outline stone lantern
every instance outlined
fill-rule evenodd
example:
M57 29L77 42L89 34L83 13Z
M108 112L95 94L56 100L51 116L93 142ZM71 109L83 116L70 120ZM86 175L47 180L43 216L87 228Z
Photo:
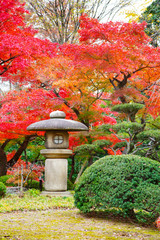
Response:
M68 162L67 159L72 153L72 150L68 149L69 145L69 136L68 132L83 131L88 131L88 128L83 124L79 122L65 119L66 115L63 111L55 111L50 114L51 119L47 120L40 121L32 124L27 127L27 130L32 131L45 131L45 145L46 149L41 150L40 153L46 157L45 166L45 190L43 194L66 195L67 185Z

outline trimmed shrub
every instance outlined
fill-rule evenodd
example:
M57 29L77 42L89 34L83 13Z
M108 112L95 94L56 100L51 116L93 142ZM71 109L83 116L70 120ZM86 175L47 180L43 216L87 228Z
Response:
M0 182L0 198L4 196L5 196L7 188L6 187L4 184L5 183Z
M133 103L126 103L124 104L118 104L112 107L112 111L114 111L130 114L130 113L132 114L134 113L135 114L141 109L145 106L143 104Z
M7 183L7 180L14 177L12 176L14 175L3 175L5 176L0 176L0 182L4 183L6 186L14 186L14 184L12 183Z
M158 218L160 211L160 163L151 159L138 156L134 155L119 155L115 156L107 156L95 162L93 165L86 169L76 186L75 191L75 203L78 208L84 213L92 211L103 211L115 208L120 211L123 215L128 217L135 218L137 213L143 211L148 214L152 213L152 220Z

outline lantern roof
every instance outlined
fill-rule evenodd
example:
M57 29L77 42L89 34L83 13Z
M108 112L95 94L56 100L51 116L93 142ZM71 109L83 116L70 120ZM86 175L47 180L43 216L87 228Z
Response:
M28 126L27 129L29 131L46 131L50 130L65 131L88 131L88 127L82 123L81 123L77 121L65 119L66 115L63 111L55 111L50 113L50 119L46 120L41 120L43 121L36 122Z

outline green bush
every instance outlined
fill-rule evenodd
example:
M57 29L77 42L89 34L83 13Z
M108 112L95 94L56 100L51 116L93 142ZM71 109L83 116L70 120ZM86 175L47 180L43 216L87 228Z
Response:
M5 183L0 182L0 198L4 196L5 196L7 188L6 187L4 184Z
M39 181L33 180L28 180L26 187L25 185L26 188L35 189L39 189L40 188L39 183Z
M6 186L14 186L14 184L12 183L7 183L7 180L14 177L12 176L14 175L3 175L5 176L0 176L0 182L4 183Z
M148 214L152 214L152 219L157 217L160 213L160 163L150 159L134 155L119 155L115 156L107 156L97 161L84 172L76 186L75 191L75 203L78 208L83 212L98 211L102 210L103 211L110 209L116 209L120 210L123 215L128 217L135 218L137 213L142 211Z

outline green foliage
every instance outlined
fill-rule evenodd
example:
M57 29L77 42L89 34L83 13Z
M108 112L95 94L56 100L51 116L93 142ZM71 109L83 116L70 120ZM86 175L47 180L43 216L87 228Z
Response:
M160 141L160 130L147 130L145 131L144 131L140 133L137 135L138 139L144 140L146 139L150 140L148 139L152 138L156 141Z
M6 186L13 186L15 185L11 183L7 183L7 180L14 177L12 176L14 175L3 175L5 176L0 176L0 182L4 183Z
M32 141L30 141L27 147L26 152L27 153L23 152L22 156L22 160L32 162L44 161L45 158L40 154L39 155L40 151L40 150L44 148L44 139L39 137L37 137ZM27 160L26 158L27 156Z
M39 185L39 181L33 180L28 180L27 183L28 184L24 187L31 189L39 189L40 188Z
M75 203L78 208L83 212L88 212L98 210L98 211L116 208L122 211L123 215L128 217L135 218L136 216L136 211L146 211L147 214L152 214L152 219L158 217L160 210L160 194L160 164L157 162L150 159L141 157L134 155L118 155L116 156L107 156L97 161L84 172L76 186L75 191Z
M126 131L126 132L130 131L132 134L136 132L141 130L143 126L142 124L135 122L129 122L123 121L125 122L118 123L112 126L112 129L116 131L117 133L118 131L122 132Z
M44 142L43 138L35 137L37 138L32 141L30 141L25 151L22 153L21 158L22 160L30 162L44 161L45 158L40 154L40 150L44 148ZM5 151L9 153L11 153L13 151L17 151L21 144L24 139L25 138L20 138L22 139L14 139L9 142L5 148Z
M93 144L100 148L107 147L112 144L109 140L105 140L103 139L101 140L97 140L93 142Z
M67 190L73 190L74 189L74 185L68 178L67 180Z
M142 104L132 103L128 103L126 104L120 104L113 107L112 110L121 112L126 113L126 117L127 117L125 121L120 118L118 123L113 125L109 124L103 125L99 127L99 132L107 134L107 135L112 134L116 136L122 143L117 143L111 148L115 149L125 147L121 150L123 154L136 154L141 156L148 157L157 161L159 161L160 157L160 122L160 118L154 119L149 115L145 116L141 116L141 119L136 115L137 111L141 109L143 106Z
M0 182L0 198L5 196L7 188L6 187L4 184L5 183Z
M107 140L97 140L95 141L91 144L87 144L81 145L77 147L76 146L75 152L77 157L78 156L82 159L86 158L85 159L85 160L88 159L92 158L96 156L97 158L101 153L103 157L106 153L104 150L106 148L111 144L111 142Z
M112 107L112 111L120 112L124 113L129 114L134 112L136 114L139 110L143 108L144 106L143 104L133 103L124 103L126 104L122 104L114 105L116 106Z
M112 107L112 111L114 111L127 114L128 118L129 116L130 121L134 122L135 120L135 116L139 110L143 108L144 106L143 104L133 103L124 103L126 104L122 104L114 105L116 106Z
M99 130L106 134L111 134L110 128L111 129L112 129L114 125L108 124L104 124L106 125L102 125L98 127Z
M40 195L40 191L37 189L29 189L27 192L28 196L35 197Z
M30 189L29 191L24 192L24 193L23 197L19 197L19 195L15 194L6 195L0 202L0 212L4 212L3 213L7 212L18 211L22 211L29 210L27 211L36 210L44 210L61 208L65 208L69 209L74 208L74 203L73 198L72 196L68 197L54 197L42 195L40 194L39 196L39 191L34 189ZM32 194L32 198L31 196Z
M143 13L140 19L141 23L142 21L146 21L147 22L147 26L145 30L145 31L147 34L147 35L151 36L153 40L152 41L153 46L157 47L159 44L160 35L159 31L160 25L160 4L159 0L155 0L149 5Z
M140 209L144 209L145 211L150 213L149 216L153 221L155 220L160 212L160 185L158 186L154 184L150 183L151 184L145 183L141 183L137 188L137 192L135 195L136 200L135 204L135 208ZM144 214L144 219L148 220L147 217L148 217L147 215L145 216Z
M150 125L156 129L160 129L160 116L158 117L152 121L151 120Z
M130 131L131 133L135 133L141 130L143 126L142 124L136 122L132 122L124 121L120 123L118 123L114 125L109 124L100 126L99 129L103 131L107 134L107 133L110 134L113 130L117 132L126 132Z
M83 145L77 146L75 150L75 154L76 153L80 155L83 153L84 154L88 154L93 152L94 153L96 149L96 146L91 144L85 144Z
M126 147L126 142L122 142L124 141L120 142L119 142L115 144L113 148L116 149L124 147Z
M137 154L142 155L140 156L145 156L145 155L149 157L158 161L160 161L160 130L156 129L151 129L153 130L146 130L142 132L137 135L137 139L142 142L141 145L141 149L140 147L136 153ZM146 151L147 149L147 153Z

